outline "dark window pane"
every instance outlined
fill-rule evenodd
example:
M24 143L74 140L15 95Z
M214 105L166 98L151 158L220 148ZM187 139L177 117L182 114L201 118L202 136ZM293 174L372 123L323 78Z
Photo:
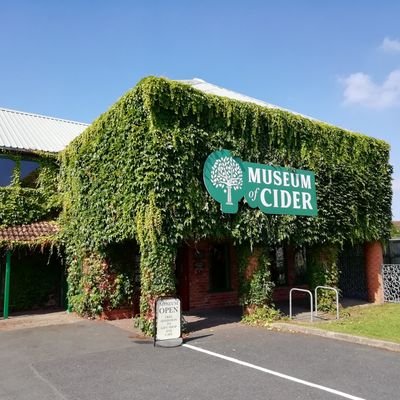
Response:
M387 262L387 263L394 264L399 264L400 262L400 240L390 240L389 242L388 251L389 259Z
M21 160L20 166L21 170L21 185L24 187L29 187L33 188L36 187L37 178L38 176L38 172L40 164L38 162L32 161Z
M0 157L0 186L7 186L11 184L12 176L13 171L15 167L15 161L7 158Z
M230 289L230 271L229 246L226 244L216 244L211 247L210 251L209 268L210 290L213 291L222 291Z
M305 248L301 247L295 249L295 283L298 284L306 284L307 282L306 260L306 252Z

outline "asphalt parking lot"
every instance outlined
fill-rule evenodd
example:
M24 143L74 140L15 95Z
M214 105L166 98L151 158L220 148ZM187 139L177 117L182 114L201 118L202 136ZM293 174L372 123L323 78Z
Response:
M215 321L202 318L192 318L188 326L192 331L182 347L169 349L154 347L151 340L142 338L127 321L112 323L101 321L78 320L69 323L5 331L0 332L0 357L2 368L0 375L0 400L93 399L103 400L148 399L336 399L398 399L400 355L388 351L311 336L279 332L243 326L230 319Z

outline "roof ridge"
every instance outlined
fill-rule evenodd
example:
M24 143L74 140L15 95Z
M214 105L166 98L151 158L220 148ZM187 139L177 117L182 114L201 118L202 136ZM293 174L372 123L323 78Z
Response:
M52 117L41 114L39 114L28 112L11 109L5 108L0 106L0 111L4 111L16 114L18 114L36 117L45 119L58 121L63 122L80 125L85 126L89 126L90 124L85 123L73 120L69 120L61 118Z
M266 108L277 109L283 111L306 118L313 121L327 123L313 117L291 110L281 106L274 104L268 102L243 93L237 92L231 89L226 88L204 80L201 78L196 77L191 79L179 80L178 81L189 85L202 92L214 95L221 97L227 97L232 99L236 99L231 96L241 97L241 99L235 98L239 101L244 102L248 102L253 103ZM203 85L207 85L226 93L212 93L208 92L203 89L199 88L199 86Z

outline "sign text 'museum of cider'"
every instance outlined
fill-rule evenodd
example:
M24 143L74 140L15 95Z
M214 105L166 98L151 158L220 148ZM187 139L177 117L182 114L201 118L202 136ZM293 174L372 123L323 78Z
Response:
M204 183L211 196L221 204L221 210L226 213L237 213L238 205L242 198L253 208L257 207L265 213L270 214L300 215L307 216L316 216L318 212L315 185L315 174L310 171L255 163L243 162L239 158L233 157L228 150L220 150L209 155L204 165L203 174Z

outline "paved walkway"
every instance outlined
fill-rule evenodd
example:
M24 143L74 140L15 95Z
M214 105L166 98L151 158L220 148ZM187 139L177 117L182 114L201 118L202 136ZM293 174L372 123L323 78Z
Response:
M61 325L74 323L82 320L82 318L73 313L68 313L65 311L61 311L57 310L52 312L39 312L21 313L12 315L7 319L0 319L0 331L10 331L19 329L23 329L47 326L56 325Z
M298 301L293 309L294 321L280 322L276 322L271 325L271 329L278 331L309 335L314 335L327 338L370 346L397 352L400 352L400 344L382 340L368 338L360 336L323 330L316 327L304 326L298 324L295 322L308 322L310 319L309 304L306 302ZM230 307L228 308L209 310L202 310L185 315L185 319L187 322L188 331L192 334L209 334L229 326L229 324L233 326L241 321L242 309L238 307ZM371 305L370 303L352 299L343 299L345 300L341 303L343 307ZM318 321L328 321L336 317L325 313L319 313ZM284 316L289 314L288 307L285 303L278 305Z
M211 330L212 331L221 327L231 324L236 324L241 321L242 313L242 307L225 307L227 308L212 309L208 309L184 313L185 320L187 323L187 331L190 333L207 330Z
M0 375L0 400L73 400L121 400L142 399L163 400L167 398L205 400L216 398L220 400L244 399L263 400L268 399L327 400L338 400L342 398L362 400L392 400L398 397L398 354L362 346L305 335L295 335L258 328L253 328L230 321L223 317L225 324L216 326L208 322L200 331L193 332L181 347L167 349L154 347L151 340L138 340L131 334L105 321L83 319L75 323L4 332L0 332L0 361L5 367ZM386 371L378 375L376 371Z
M400 344L391 342L347 334L328 331L308 326L304 326L294 323L297 321L308 321L310 314L305 303L298 302L294 309L295 321L279 322L274 323L270 326L273 330L308 335L314 335L332 339L355 343L380 348L392 351L400 352ZM186 329L188 333L188 341L192 337L200 335L208 335L223 329L231 327L233 328L240 322L242 314L242 307L226 307L228 308L217 309L201 310L189 313L185 313ZM53 312L41 312L26 314L22 314L10 316L8 320L0 320L0 332L56 325L63 325L75 323L86 320L73 313L68 313L65 311L55 311ZM153 339L143 336L139 329L134 327L134 323L132 319L123 319L104 322L124 330L130 333L130 338L141 341L150 341ZM348 300L343 303L346 306L362 305L367 303L352 300ZM282 303L280 308L283 312L287 311Z

